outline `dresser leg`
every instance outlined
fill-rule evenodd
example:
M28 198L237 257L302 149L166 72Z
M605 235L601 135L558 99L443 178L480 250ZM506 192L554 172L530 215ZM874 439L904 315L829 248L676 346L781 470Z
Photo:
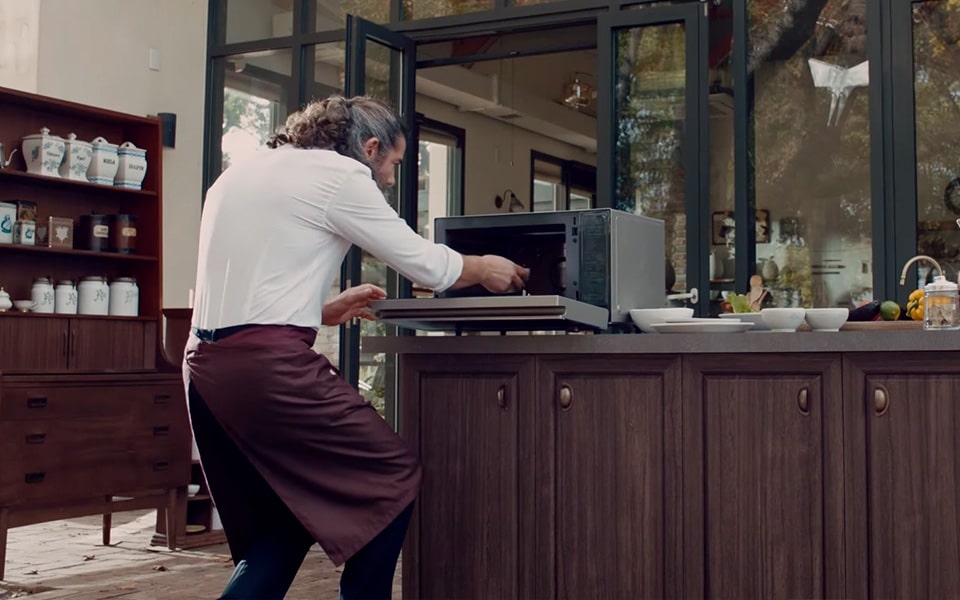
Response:
M168 549L172 550L176 550L176 536L177 532L176 525L176 517L178 492L177 488L170 488L168 492L165 520L166 536Z
M8 520L9 514L9 509L3 506L0 510L0 580L4 580L7 537Z
M102 514L102 541L104 546L110 546L110 532L112 524L112 512ZM113 497L109 495L105 497L108 508L108 510Z

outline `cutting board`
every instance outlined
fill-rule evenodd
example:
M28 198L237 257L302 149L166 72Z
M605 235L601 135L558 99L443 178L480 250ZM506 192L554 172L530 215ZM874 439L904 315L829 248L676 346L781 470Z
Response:
M923 330L923 321L905 320L887 321L881 320L879 321L847 322L841 327L841 331L886 331L909 330Z

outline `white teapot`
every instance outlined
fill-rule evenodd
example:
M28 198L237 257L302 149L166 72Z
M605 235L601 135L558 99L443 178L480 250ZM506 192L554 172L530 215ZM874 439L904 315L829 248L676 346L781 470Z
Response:
M0 287L0 312L4 312L11 308L13 305L9 295L4 289L3 287Z

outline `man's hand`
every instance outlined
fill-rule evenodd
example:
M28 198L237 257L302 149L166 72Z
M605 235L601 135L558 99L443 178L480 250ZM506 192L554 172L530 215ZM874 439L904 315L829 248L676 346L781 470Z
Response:
M483 255L481 259L484 269L484 274L480 284L489 291L499 293L522 290L525 282L529 276L529 269L522 267L507 259L496 255Z
M373 301L386 298L386 291L372 284L361 284L361 285L349 288L345 290L324 304L322 311L322 324L328 326L339 325L357 317L369 320L375 320L375 316L367 310Z

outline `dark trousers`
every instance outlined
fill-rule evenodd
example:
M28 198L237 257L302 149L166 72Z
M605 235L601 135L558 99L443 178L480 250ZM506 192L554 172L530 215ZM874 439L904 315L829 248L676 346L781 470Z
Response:
M266 534L251 546L236 568L221 597L224 600L262 600L283 599L313 541L302 526ZM413 505L411 504L382 532L346 562L340 581L340 600L389 600L392 595L393 580L397 561L403 542Z
M242 539L236 546L230 540L236 567L221 597L225 600L279 600L285 596L314 540L312 536L267 485L219 424L202 399L191 386L189 392L189 406L192 425L203 462L204 448L215 444L233 467L230 473L220 473L211 468L207 473L208 482L216 500L219 478L223 476L243 477L255 492L248 500L255 503L263 517L257 520L255 537ZM340 600L390 600L392 593L394 573L412 511L412 502L380 533L346 562L340 581ZM229 515L223 513L223 522L229 540L231 536Z

